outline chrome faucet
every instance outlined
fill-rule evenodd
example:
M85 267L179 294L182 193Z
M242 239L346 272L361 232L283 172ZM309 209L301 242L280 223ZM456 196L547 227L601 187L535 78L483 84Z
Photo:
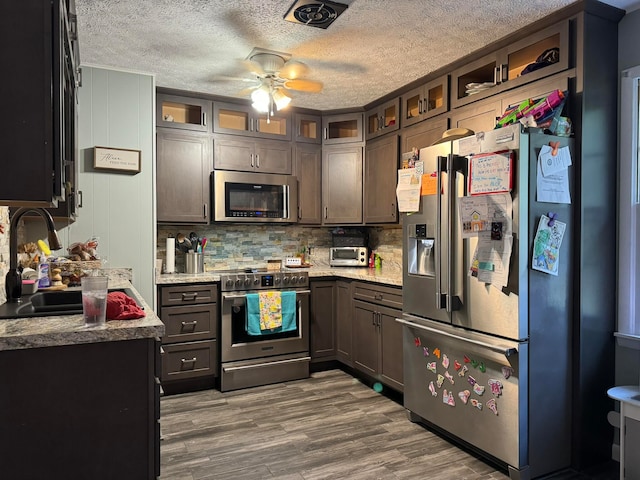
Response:
M29 208L27 207L16 210L12 217L10 224L10 253L10 267L5 280L5 286L7 302L20 302L22 294L22 280L21 275L18 271L17 250L17 224L21 217L28 212L33 212L39 214L44 220L46 224L48 232L48 241L50 250L58 250L62 248L60 242L53 219L48 211L42 208Z

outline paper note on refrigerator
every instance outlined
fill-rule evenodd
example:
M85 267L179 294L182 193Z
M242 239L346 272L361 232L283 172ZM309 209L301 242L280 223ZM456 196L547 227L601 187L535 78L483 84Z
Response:
M540 219L533 246L532 265L532 269L557 276L558 274L560 248L566 227L565 223L555 220L551 226L549 224L550 218L543 214Z
M561 156L556 160L549 160L551 153L551 147L543 145L538 156L536 180L537 184L537 194L536 198L538 202L571 204L569 185L569 178L568 165L571 165L571 159L568 146L558 150L557 156ZM560 168L564 165L568 166ZM545 170L548 172L546 175Z
M509 192L512 188L512 175L513 157L511 151L495 153L474 155L470 157L469 165L468 188L469 195L490 194L504 192Z
M497 288L507 287L509 273L513 239L512 235L505 236L499 240L493 240L490 232L483 232L478 235L476 247L469 272L470 276L477 277L479 281L490 284Z
M499 239L505 236L511 235L512 223L512 199L509 193L498 194L462 197L458 199L459 211L461 222L462 238L468 238L476 236L481 232L491 232L492 238Z
M407 169L398 169L398 182L396 192L399 212L415 212L419 211L422 173L415 168L411 168Z

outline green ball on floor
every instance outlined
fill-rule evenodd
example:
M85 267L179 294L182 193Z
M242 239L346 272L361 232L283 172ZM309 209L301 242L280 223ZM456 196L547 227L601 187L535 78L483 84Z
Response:
M377 382L373 384L373 390L378 393L381 393L383 389L383 387L381 383Z

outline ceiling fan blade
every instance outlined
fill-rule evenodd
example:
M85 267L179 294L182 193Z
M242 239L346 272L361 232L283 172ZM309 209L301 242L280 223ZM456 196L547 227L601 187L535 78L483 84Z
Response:
M301 77L308 73L309 67L305 64L301 62L293 60L290 60L285 63L283 67L279 70L278 75L282 78L293 80Z
M252 73L253 73L258 76L264 76L267 74L266 73L262 67L256 62L251 60L243 60L242 63L246 69Z
M256 89L260 87L260 85L256 85L254 86L245 88L241 90L236 94L239 96L246 96L253 92Z
M236 76L221 75L217 75L213 77L208 81L215 82L255 82L257 78L251 78Z
M284 81L284 87L288 89L300 91L305 92L316 93L320 92L323 88L322 82L315 81L311 80L301 79L295 79L291 80Z

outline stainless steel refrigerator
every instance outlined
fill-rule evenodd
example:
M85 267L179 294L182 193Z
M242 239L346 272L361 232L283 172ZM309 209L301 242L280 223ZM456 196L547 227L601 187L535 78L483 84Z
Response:
M403 317L396 320L403 323L404 379L404 403L412 420L422 422L508 468L511 478L530 479L571 465L571 379L572 251L572 204L537 202L536 195L537 158L542 147L554 141L573 150L572 140L525 131L517 125L419 150L425 175L433 185L423 190L418 212L403 215ZM475 164L469 152L476 154L499 152L511 158L509 195L513 211L489 235L489 244L510 245L508 276L501 283L473 274L478 260L478 242L486 250L487 232L465 237L460 205L474 191L469 182L470 170ZM565 224L555 275L532 269L534 239L542 214ZM570 166L567 174L570 193L573 186Z

